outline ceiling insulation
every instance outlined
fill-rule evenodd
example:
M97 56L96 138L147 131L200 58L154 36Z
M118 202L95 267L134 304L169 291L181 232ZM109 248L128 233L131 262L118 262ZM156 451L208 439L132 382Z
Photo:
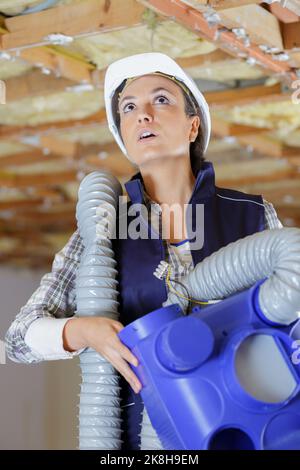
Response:
M103 144L114 141L113 136L106 125L101 125L97 124L92 126L79 128L80 126L77 127L75 132L71 130L70 131L56 132L55 136L63 140L67 140L73 142L79 142L83 144L89 144L96 143Z
M44 32L31 14L21 16L27 8L42 5L43 1L17 0L0 0L0 12L12 18L2 17L0 35L5 44L18 44L12 51L2 50L0 54L0 80L7 83L9 97L6 104L0 106L0 263L21 266L49 268L53 260L53 255L62 248L76 227L75 211L80 181L89 172L102 169L114 173L123 184L137 171L120 151L106 124L103 93L103 79L106 67L115 60L132 54L155 51L163 52L177 60L197 82L207 95L213 120L213 133L206 157L214 163L217 185L261 195L276 206L280 218L286 226L300 225L300 106L292 103L290 84L300 73L297 69L299 50L279 51L283 55L274 57L274 50L266 45L275 41L274 48L284 43L283 30L276 28L276 34L269 34L262 20L266 16L269 25L279 23L266 4L243 9L243 2L230 0L242 12L239 17L227 9L219 15L224 24L214 21L213 10L201 1L182 1L184 8L177 8L181 0L155 0L161 11L171 7L172 15L158 16L153 12L151 0L140 1L128 0L131 9L126 17L119 14L120 27L114 22L118 16L118 0L114 2L113 16L110 10L112 2L105 2L108 12L104 19L106 30L80 31L81 19L67 14L76 24L76 36L62 44L48 43L41 45L38 40L27 38L31 33L25 18L32 18L33 38L44 38ZM49 32L49 24L56 25L56 7L38 13L44 17L43 27ZM77 4L84 4L90 0L59 0L57 8L73 8L71 13L76 14ZM201 19L190 22L187 5L200 7ZM293 61L285 61L284 52L288 54ZM64 32L70 28L68 24L61 24ZM213 37L212 30L216 27L221 28ZM12 28L6 35L5 24ZM241 51L237 41L244 41ZM85 18L83 22L85 28L89 18ZM150 7L143 12L141 5ZM248 35L251 41L245 47ZM261 39L265 39L266 44L260 44Z
M13 154L24 151L28 150L28 146L22 144L17 142L8 141L0 139L0 160L2 156L3 157L6 157Z
M291 98L287 101L273 102L267 103L246 105L244 106L232 106L230 109L215 111L216 116L227 121L246 125L277 130L280 130L284 133L288 133L300 127L300 106L292 103Z
M159 51L174 57L187 57L202 54L206 54L216 49L215 45L200 38L195 34L173 21L162 21L157 23L155 29L151 29L147 24L143 25L100 34L82 39L75 39L66 49L74 52L78 52L82 54L100 69L106 68L113 61L128 55L146 52Z
M22 100L8 103L4 106L0 107L0 124L11 125L34 125L42 123L50 123L56 121L64 121L72 119L81 119L94 113L103 107L104 100L103 95L100 91L96 90L91 91L71 92L65 92L42 96L38 96L31 98L26 98Z
M1 80L5 80L12 77L20 76L28 72L33 68L31 65L20 59L14 58L13 60L1 59L0 60L0 78Z
M198 78L212 80L220 82L225 82L235 80L252 80L257 79L263 77L266 73L263 69L246 63L236 59L229 59L214 63L209 63L203 66L195 67L189 69L189 73L196 79Z

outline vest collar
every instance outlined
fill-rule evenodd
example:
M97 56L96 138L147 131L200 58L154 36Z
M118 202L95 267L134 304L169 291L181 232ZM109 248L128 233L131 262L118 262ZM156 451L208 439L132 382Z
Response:
M205 161L202 162L202 166L197 175L191 197L189 202L198 201L212 196L215 192L215 175L213 166L211 162ZM138 172L129 179L124 185L132 203L134 204L138 203L142 204L144 201L143 191L144 193L145 188L142 176L140 172Z

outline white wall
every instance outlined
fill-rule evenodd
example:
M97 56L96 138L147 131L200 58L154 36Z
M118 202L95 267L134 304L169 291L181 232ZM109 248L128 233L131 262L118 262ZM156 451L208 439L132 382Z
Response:
M0 449L75 449L77 445L77 408L79 388L79 373L78 358L62 361L52 361L35 364L17 364L6 358L6 364L0 364ZM37 287L44 272L15 269L0 268L0 340L4 340L5 333L13 319Z

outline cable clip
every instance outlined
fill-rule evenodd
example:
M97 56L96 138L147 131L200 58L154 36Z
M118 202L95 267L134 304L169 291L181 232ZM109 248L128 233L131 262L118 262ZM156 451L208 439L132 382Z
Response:
M166 279L170 265L166 261L162 260L159 264L156 269L152 274L160 280Z

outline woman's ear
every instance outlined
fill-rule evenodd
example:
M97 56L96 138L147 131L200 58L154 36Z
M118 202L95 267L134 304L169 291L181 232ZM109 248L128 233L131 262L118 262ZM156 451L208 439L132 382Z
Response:
M189 138L190 142L194 142L196 139L198 134L198 130L200 125L200 117L197 115L193 116L191 116L192 121L191 122L191 128Z

